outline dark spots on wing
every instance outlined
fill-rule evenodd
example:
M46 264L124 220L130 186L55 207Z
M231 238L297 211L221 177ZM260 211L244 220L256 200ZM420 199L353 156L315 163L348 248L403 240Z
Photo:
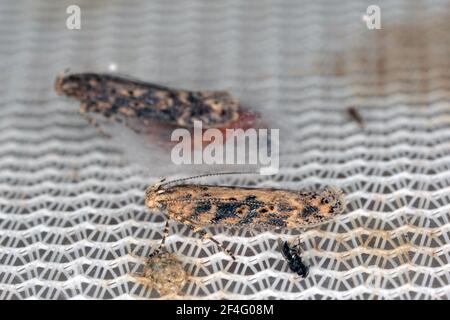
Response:
M231 197L227 200L232 201L237 201L237 199L233 197Z
M258 198L254 195L249 195L251 196L247 196L245 199L245 201L252 202L256 200Z
M330 202L330 199L327 197L325 197L321 199L321 204L324 204L322 205L327 204Z
M114 101L114 107L119 108L117 107L126 106L128 104L128 100L122 97L117 97Z
M189 92L187 96L187 100L191 103L195 103L198 101L198 97L197 99L193 94L194 93Z
M264 206L264 203L260 201L255 201L256 197L250 195L251 199L251 203L247 203L248 208L248 212L245 217L241 219L241 220L237 223L242 225L255 223L254 222L255 218L257 218L260 214L260 208L264 209L263 204ZM248 200L248 197L245 199Z
M237 223L241 225L249 224L253 223L254 218L258 216L258 214L254 209L253 211L249 211L247 215Z
M267 225L283 227L286 226L286 222L282 218L278 217L276 218L271 218L268 220L267 221Z
M202 196L205 197L211 197L211 193L203 193Z
M267 213L268 211L268 209L266 208L262 208L258 211L261 213Z
M317 207L308 205L305 205L301 213L302 218L303 217L307 217L318 213L318 211L319 211Z
M236 211L241 205L241 203L219 203L221 204L217 204L217 208L215 216L211 221L212 223L216 224L220 222L220 220L227 218L233 217L237 217Z
M187 194L180 196L178 200L183 201L187 201L192 199L192 195L190 194Z
M277 211L282 212L288 212L293 210L293 208L287 203L283 203L283 202L281 203L277 203L276 208L277 206Z
M211 209L211 203L209 202L200 202L195 208L195 214L199 214L210 211Z
M157 103L159 101L152 95L145 95L143 98L144 103L146 103L148 105L152 105Z
M338 209L340 209L342 206L341 202L338 200L339 201L335 201L337 202L331 206L330 211L333 214L337 213Z
M195 104L195 107L191 109L191 115L192 117L196 117L206 115L210 113L211 111L210 107L208 105L202 104Z

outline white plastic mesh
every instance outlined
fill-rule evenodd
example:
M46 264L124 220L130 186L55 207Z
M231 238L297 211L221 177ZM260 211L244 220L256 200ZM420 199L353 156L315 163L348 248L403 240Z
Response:
M246 176L215 178L213 182L292 188L337 185L347 193L346 214L334 222L300 234L305 247L304 260L311 268L309 278L302 279L290 272L277 247L278 233L212 230L238 257L234 263L210 242L202 242L184 226L173 222L167 243L170 251L176 252L190 278L179 297L224 298L276 298L293 299L316 298L449 298L450 204L450 3L446 1L260 1L76 1L82 11L82 30L66 30L66 8L71 1L29 1L0 1L0 133L0 299L29 298L65 299L72 298L146 298L159 296L131 276L142 268L142 258L158 245L164 223L162 214L145 209L143 191L158 175L158 168L148 171L127 162L118 144L101 136L77 114L78 102L57 98L53 90L54 77L68 66L74 71L107 71L111 62L117 63L118 71L146 80L178 87L228 90L246 105L261 112L273 126L281 129L281 170L277 178ZM382 30L368 30L362 16L370 3L381 7ZM351 105L358 109L365 121L362 129L344 111ZM189 167L183 167L172 175L189 175Z

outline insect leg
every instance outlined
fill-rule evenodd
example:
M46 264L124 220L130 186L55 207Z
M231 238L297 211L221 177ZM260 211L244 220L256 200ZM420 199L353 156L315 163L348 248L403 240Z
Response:
M230 256L233 260L237 260L236 259L233 253L225 247L224 246L222 243L213 238L210 234L200 227L196 227L190 224L189 223L189 228L194 232L199 234L200 235L202 240L204 240L208 239L215 243L219 248L220 249Z
M302 260L301 253L302 252L300 238L298 238L299 240L297 244L290 245L288 241L282 242L279 238L279 243L281 246L281 252L283 256L288 263L290 269L294 272L301 276L301 277L306 278L309 273L309 267L304 264Z
M299 236L297 239L297 243L294 244L295 239L291 244L292 245L291 248L296 250L297 252L301 253L302 251L306 251L306 250L302 242L301 243L301 239Z
M96 120L96 119L90 116L84 112L80 112L81 115L87 120L89 124L94 125L94 126L99 133L106 137L110 138L111 136L103 131L103 130Z
M120 124L124 124L123 125L131 130L137 134L140 134L141 132L141 131L137 129L132 127L129 123L126 117L119 117L115 115L109 115L108 118L109 120L114 121Z
M159 254L162 249L163 249L165 245L165 241L168 235L169 231L169 219L167 219L166 222L164 229L162 238L161 242L159 246L154 252L149 255L149 258L151 258Z
M179 222L184 224L188 226L194 233L198 233L200 236L202 240L204 240L208 239L215 243L217 246L234 260L236 260L235 256L234 255L231 251L224 247L224 245L220 242L215 239L207 232L201 227L197 226L195 222L189 219L184 218L175 214L171 214L172 217Z

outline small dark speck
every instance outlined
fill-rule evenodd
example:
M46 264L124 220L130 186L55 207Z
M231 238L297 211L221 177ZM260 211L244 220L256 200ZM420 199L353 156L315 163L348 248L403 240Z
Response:
M356 122L357 122L360 128L363 128L364 126L364 122L361 116L361 115L355 107L348 107L347 110L347 112L352 119Z

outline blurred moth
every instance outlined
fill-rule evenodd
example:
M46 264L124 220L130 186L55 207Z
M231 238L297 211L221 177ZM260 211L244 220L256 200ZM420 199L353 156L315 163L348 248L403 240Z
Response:
M108 74L86 73L78 74L64 74L57 77L55 84L55 89L57 93L78 99L81 103L80 112L84 114L91 112L103 115L108 118L120 116L126 119L138 119L147 125L151 120L157 123L187 128L192 128L195 121L201 121L204 128L234 127L239 120L249 121L247 112L242 112L237 101L227 91L191 91L174 89L133 79Z

